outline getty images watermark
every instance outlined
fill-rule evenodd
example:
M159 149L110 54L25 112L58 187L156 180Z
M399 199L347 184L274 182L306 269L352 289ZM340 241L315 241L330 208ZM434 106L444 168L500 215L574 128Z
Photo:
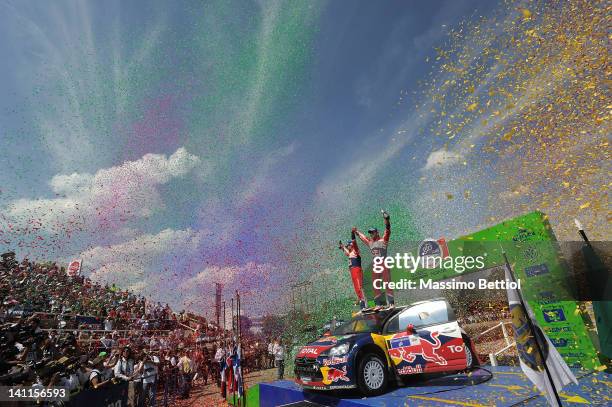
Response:
M444 257L432 255L424 256L419 255L415 256L409 253L397 254L393 256L373 258L373 273L381 273L386 269L396 269L405 270L412 274L419 269L436 269L453 270L457 273L461 273L481 270L485 268L484 256L448 256ZM476 281L459 281L455 279L440 281L429 279L410 280L405 277L397 281L386 282L381 279L374 279L373 284L375 289L386 289L386 288L403 290L408 289L432 289L436 290L447 289L459 290L463 289L478 290L509 289L521 289L521 281L499 280L490 281L487 279L481 278Z

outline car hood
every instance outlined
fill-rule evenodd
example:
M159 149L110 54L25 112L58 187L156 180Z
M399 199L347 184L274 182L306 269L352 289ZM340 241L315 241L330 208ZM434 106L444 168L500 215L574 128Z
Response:
M356 338L368 334L362 333L364 334L355 334L336 336L326 336L321 338L302 347L297 353L296 357L303 357L316 358L324 352L336 346L355 339Z

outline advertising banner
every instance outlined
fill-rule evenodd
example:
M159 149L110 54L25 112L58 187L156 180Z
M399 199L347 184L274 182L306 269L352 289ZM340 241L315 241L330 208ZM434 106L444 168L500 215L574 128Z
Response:
M71 261L67 268L67 275L72 277L77 276L80 274L82 265L82 259L76 259L72 261Z
M122 382L101 387L97 389L91 389L82 391L75 396L71 398L67 405L71 407L87 406L90 407L120 407L127 406L128 396L128 392L129 382Z

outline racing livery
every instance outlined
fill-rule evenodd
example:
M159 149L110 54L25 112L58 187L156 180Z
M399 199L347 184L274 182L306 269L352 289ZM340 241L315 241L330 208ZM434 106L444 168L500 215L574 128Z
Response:
M301 348L295 358L295 372L296 382L306 389L325 390L356 388L365 395L375 395L384 392L390 379L400 383L404 376L415 374L463 371L479 364L471 341L457 323L452 309L446 300L442 298L412 304L408 306L378 310L365 310L357 314L350 320L333 330L331 334Z

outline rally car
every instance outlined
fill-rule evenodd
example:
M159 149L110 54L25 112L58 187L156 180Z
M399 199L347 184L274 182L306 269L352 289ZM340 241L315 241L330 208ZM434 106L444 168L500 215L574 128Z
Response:
M399 384L406 375L463 371L479 364L472 342L457 322L452 307L443 297L400 307L360 312L347 322L334 329L331 333L299 349L295 359L295 381L305 389L326 390L357 388L363 395L371 396L383 393L391 379Z

